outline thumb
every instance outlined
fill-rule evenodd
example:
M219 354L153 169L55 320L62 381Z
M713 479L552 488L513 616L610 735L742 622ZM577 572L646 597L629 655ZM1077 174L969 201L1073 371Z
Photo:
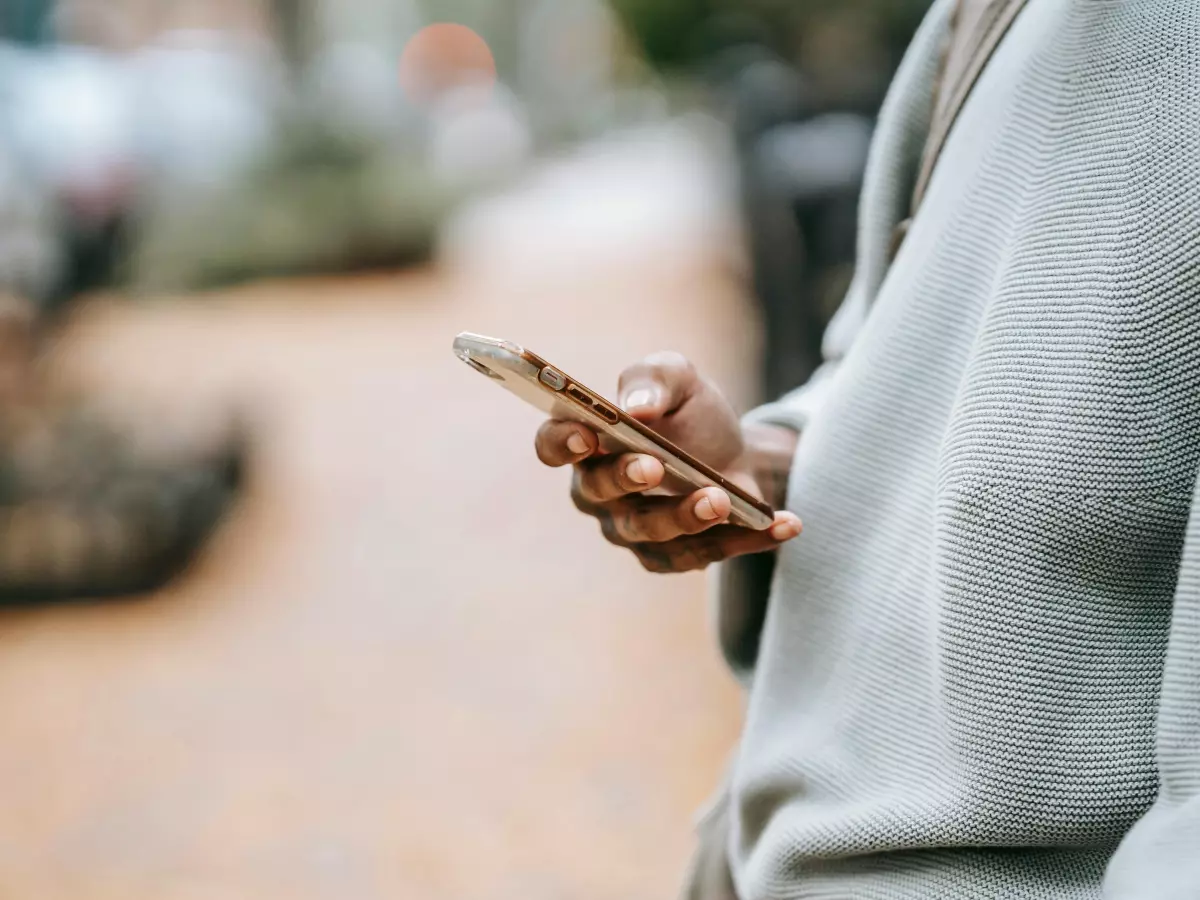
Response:
M701 383L698 374L690 362L679 353L664 352L651 355L623 372L619 381L619 403L628 414L642 421L652 422L678 410L689 398Z

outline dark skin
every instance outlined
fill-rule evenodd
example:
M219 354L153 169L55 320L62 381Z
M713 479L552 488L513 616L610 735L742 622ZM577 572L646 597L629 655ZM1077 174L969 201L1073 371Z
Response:
M771 551L801 534L801 521L791 512L778 512L772 526L762 532L730 525L731 502L725 491L715 487L689 493L646 496L646 492L662 487L667 473L656 458L639 454L601 455L597 434L579 423L551 420L542 425L535 442L539 460L552 467L573 466L572 498L578 510L597 519L608 542L630 550L648 571L664 573L695 571L734 557ZM714 468L733 483L778 509L785 505L787 477L798 438L796 432L772 426L742 426L734 409L715 386L701 377L687 359L675 353L659 353L625 370L620 377L618 398L623 409Z

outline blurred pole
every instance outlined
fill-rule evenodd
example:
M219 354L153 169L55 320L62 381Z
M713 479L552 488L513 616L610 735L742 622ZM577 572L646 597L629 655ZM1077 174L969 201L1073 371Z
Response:
M306 68L313 50L311 36L311 12L309 0L270 0L270 8L276 31L280 53L293 79L298 77Z

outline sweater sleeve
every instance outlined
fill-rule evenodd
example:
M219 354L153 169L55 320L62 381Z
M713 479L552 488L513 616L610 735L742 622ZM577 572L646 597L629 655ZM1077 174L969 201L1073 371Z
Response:
M1156 738L1160 786L1158 799L1146 815L1131 829L1110 863L1104 890L1105 900L1194 900L1200 896L1200 488L1193 501L1189 528L1185 541L1161 689Z

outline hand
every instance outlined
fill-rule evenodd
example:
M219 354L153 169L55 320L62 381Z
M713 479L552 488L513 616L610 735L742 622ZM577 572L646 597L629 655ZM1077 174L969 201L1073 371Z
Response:
M762 532L728 524L732 507L728 494L716 486L683 495L645 496L646 492L663 487L666 474L661 461L642 454L600 455L597 433L575 422L551 420L543 424L536 437L537 457L549 467L575 466L572 497L578 509L600 521L603 534L611 543L631 550L647 570L664 573L698 570L725 559L772 550L801 534L801 521L790 512L777 513L774 525ZM630 414L721 473L727 479L757 497L782 507L797 434L787 429L768 426L743 429L731 405L683 356L661 352L626 370L619 379L619 403Z

